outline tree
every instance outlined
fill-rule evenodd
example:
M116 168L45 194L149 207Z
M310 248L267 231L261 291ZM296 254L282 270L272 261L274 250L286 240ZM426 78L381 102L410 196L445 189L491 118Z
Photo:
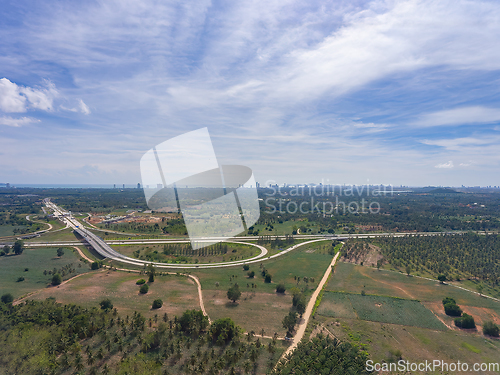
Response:
M188 310L184 312L182 316L178 319L178 323L181 331L190 334L195 333L199 333L207 328L209 324L208 319L201 310L197 310L193 309L194 310Z
M140 288L140 290L139 290L141 294L145 294L148 293L149 289L149 286L147 284L143 284Z
M212 340L213 343L217 343L219 345L226 344L239 336L242 330L229 318L223 318L215 321L211 326L209 332L209 336Z
M18 255L22 254L23 250L24 250L24 246L23 241L20 240L16 240L13 246L13 250L16 255Z
M5 245L3 248L4 253L7 255L10 253L11 249L9 245Z
M59 247L57 250L57 255L58 257L62 257L64 255L64 251L63 248Z
M279 283L281 284L278 284L276 288L276 292L279 293L284 294L286 290L286 288L284 284L283 283Z
M441 284L445 283L443 282L446 281L446 276L442 274L439 274L437 278L440 282Z
M295 312L289 312L289 314L284 317L282 323L283 326L286 330L287 328L287 335L292 332L294 331L295 326L297 322L297 313Z
M156 269L152 263L150 263L149 265L148 263L147 273L149 277L148 281L151 283L155 281L154 280L156 273Z
M51 284L55 286L58 285L60 285L62 281L61 275L56 273L56 274L53 275L52 279Z
M249 271L247 274L249 278L254 278L255 274L255 272L253 271Z
M100 268L100 263L98 262L93 262L91 265L91 269L94 270L96 270Z
M102 310L108 311L113 309L113 305L110 299L104 299L100 302L100 306Z
M160 299L156 299L153 301L152 308L154 309L158 309L162 307L163 303L164 302Z
M454 322L457 327L462 328L468 329L469 328L475 328L475 323L474 318L466 313L464 313L462 317L458 318L455 319Z
M446 303L444 306L445 313L450 316L455 316L460 317L462 313L462 311L458 305L454 303Z
M12 294L10 293L8 293L1 296L1 302L7 304L9 304L13 302L14 298Z
M243 269L244 271L248 271L249 269L249 265L245 264L244 266L243 264Z
M406 270L407 275L410 276L411 272L411 268L410 265L407 265L405 270Z
M488 335L494 337L499 337L500 335L500 328L492 321L485 321L483 325L483 333L484 335Z
M237 283L228 289L227 294L228 299L230 299L234 304L241 296L241 292Z
M268 273L266 273L265 278L265 283L271 283L272 279L272 276Z

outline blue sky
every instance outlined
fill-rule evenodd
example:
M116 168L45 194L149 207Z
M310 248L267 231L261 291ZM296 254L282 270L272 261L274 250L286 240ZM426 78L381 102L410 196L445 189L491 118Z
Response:
M252 168L257 181L295 182L366 183L423 186L500 185L500 6L495 1L260 1L248 2L218 1L178 2L154 1L6 1L0 3L0 182L23 183L45 183L134 184L140 181L139 161L143 154L158 143L186 132L208 126L220 164L242 164Z

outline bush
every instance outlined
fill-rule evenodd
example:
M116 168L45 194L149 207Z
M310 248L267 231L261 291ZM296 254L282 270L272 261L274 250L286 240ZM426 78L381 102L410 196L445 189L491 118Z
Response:
M141 279L137 281L136 284L137 285L142 285L146 283L147 282L143 279Z
M441 274L440 275L439 274L437 278L442 284L447 279L445 275Z
M249 265L245 264L244 266L243 264L243 269L244 271L248 271L249 269Z
M2 303L9 304L13 302L14 298L12 294L8 293L3 295L2 294L1 301Z
M100 306L102 310L107 310L105 311L111 310L113 309L113 305L110 299L105 299L100 302Z
M156 299L153 301L152 308L154 309L158 309L162 307L163 303L164 302L160 299Z
M444 308L446 315L459 317L462 315L462 311L459 306L453 303L448 303L444 305Z
M140 288L140 292L141 294L145 294L148 293L149 289L149 286L147 284L143 284Z
M96 270L100 268L100 266L99 262L93 262L91 265L91 269L94 270Z
M475 325L474 318L471 316L465 313L464 312L463 316L454 320L455 325L460 328L473 328L477 327Z
M28 272L29 270L29 268L25 268L24 271L24 272Z
M279 293L284 294L286 290L286 288L284 284L283 283L279 283L281 284L278 284L276 288L276 292Z
M442 304L445 305L450 303L452 304L456 304L456 302L453 298L449 297L445 297L442 301Z
M265 278L265 283L271 283L272 279L272 276L268 273L266 273Z
M248 277L250 278L254 278L255 274L255 272L253 271L251 271L247 273Z
M58 248L56 252L58 257L62 257L64 255L64 251L63 248L59 247L61 248Z
M52 278L51 284L55 286L61 284L62 280L61 276L58 274L54 274Z
M488 335L494 337L499 337L500 335L500 328L492 321L485 321L483 325L483 333L484 335Z
M25 280L25 278L21 276L22 277L18 277L17 282L21 282Z

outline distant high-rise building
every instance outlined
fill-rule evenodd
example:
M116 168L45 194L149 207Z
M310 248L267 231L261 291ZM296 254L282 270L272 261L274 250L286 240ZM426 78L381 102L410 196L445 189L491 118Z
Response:
M140 183L137 183L137 189L140 189L141 187Z
M113 188L116 188L116 184L115 185L114 183Z
M260 183L258 182L256 182L256 187L259 188L260 187Z
M123 189L125 189L125 184L123 184Z
M161 184L157 184L157 188L159 189L163 188L163 185Z
M6 183L6 188L10 188L10 183Z

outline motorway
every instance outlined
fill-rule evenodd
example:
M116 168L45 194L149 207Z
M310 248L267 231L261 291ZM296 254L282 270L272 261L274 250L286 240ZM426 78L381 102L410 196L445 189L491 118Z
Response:
M190 241L184 238L154 239L120 240L106 241L90 231L68 212L51 202L49 198L45 198L43 202L53 212L56 217L70 227L81 237L100 255L105 258L127 264L138 266L142 266L151 264L158 268L175 269L191 269L228 267L233 266L254 263L277 258L301 246L311 243L328 240L346 240L350 238L404 237L405 236L438 236L446 234L462 234L462 232L417 232L395 233L347 234L341 236L331 235L295 235L293 239L308 239L308 241L295 245L274 255L266 257L268 250L264 247L247 241L254 240L258 240L260 236L250 236L234 237L227 243L239 243L257 247L261 250L260 254L250 259L221 263L177 264L169 264L144 261L126 256L114 250L110 245L125 245L183 243L190 243ZM28 245L32 247L65 246L76 246L81 245L81 242L75 241L60 241L58 242L33 242ZM215 243L227 239L216 237L203 237L195 239L198 241ZM286 236L277 236L284 239Z

